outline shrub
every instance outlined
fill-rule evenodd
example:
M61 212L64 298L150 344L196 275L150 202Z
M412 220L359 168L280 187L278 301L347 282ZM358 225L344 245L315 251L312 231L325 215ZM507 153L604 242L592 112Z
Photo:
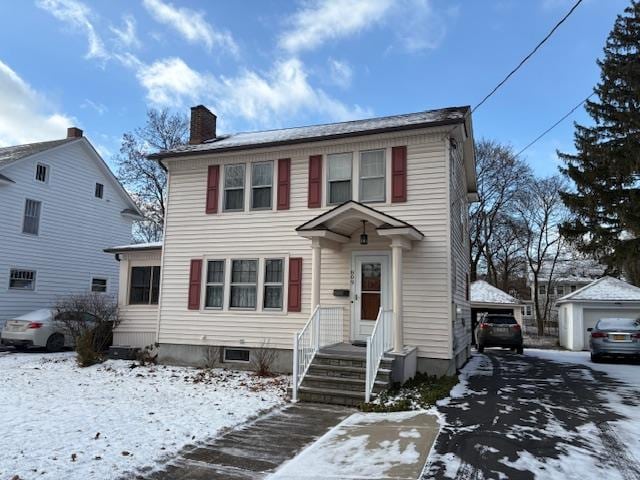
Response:
M204 355L203 368L210 369L216 368L220 364L221 356L221 351L220 347L214 346L207 346Z
M264 341L259 348L254 351L250 363L251 369L255 371L256 375L262 377L269 377L274 375L272 370L276 355L276 350L269 348L269 341Z

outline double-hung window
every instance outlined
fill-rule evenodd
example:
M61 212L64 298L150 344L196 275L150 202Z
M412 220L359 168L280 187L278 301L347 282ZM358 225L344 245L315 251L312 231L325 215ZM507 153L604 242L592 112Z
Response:
M256 310L257 296L257 260L232 260L230 292L230 308L247 309Z
M9 288L19 290L35 290L35 282L36 272L31 270L10 269Z
M41 206L41 202L29 199L26 199L25 206L23 222L23 233L38 235L39 231L39 225Z
M224 192L224 211L240 211L244 209L244 196L245 174L245 165L243 164L225 165Z
M327 204L339 204L352 199L352 186L351 182L352 176L352 153L342 153L340 154L332 154L327 156L327 182L328 186L327 191Z
M160 266L135 266L131 268L130 290L129 301L130 304L158 304L159 294L160 272Z
M36 180L45 183L48 181L48 166L44 164L40 163L39 162L36 166L36 172L35 176Z
M281 259L265 259L265 266L264 289L264 309L272 309L281 310L283 306L284 265L284 261Z
M360 182L359 188L360 192L360 202L385 202L385 188L386 184L385 179L386 166L385 157L385 150L361 151L359 168Z
M223 306L224 290L224 280L225 260L213 260L207 262L207 274L205 302L205 307L210 308L221 309Z
M273 172L273 162L269 161L267 162L252 163L252 190L251 209L272 209L272 194Z
M97 198L98 198L102 199L104 195L104 185L100 183L96 183L95 186L94 196Z

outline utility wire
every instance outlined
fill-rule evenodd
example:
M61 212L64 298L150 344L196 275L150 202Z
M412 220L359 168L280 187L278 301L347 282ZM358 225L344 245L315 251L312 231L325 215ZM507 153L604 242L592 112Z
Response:
M551 131L568 117L574 112L595 94L594 92L584 99L561 118L550 127L542 133L527 145L514 156L518 157L529 148L536 143L547 134Z
M581 4L583 0L578 0L569 11L534 48L500 83L489 93L472 109L471 113L475 112L483 104L500 88L507 82L509 78L517 72L536 52L554 33L568 18L576 9Z

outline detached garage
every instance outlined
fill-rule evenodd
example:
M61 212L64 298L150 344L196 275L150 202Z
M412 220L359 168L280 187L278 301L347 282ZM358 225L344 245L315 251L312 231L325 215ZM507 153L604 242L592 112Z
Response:
M518 323L523 327L522 310L524 305L514 297L482 280L478 280L471 283L470 288L470 300L472 323L472 343L475 344L475 329L478 322L478 318L484 314L502 314L513 315Z
M600 318L640 318L640 288L631 285L621 280L610 277L603 277L558 300L559 341L561 346L573 351L587 350L589 346L589 335L588 328L593 328Z

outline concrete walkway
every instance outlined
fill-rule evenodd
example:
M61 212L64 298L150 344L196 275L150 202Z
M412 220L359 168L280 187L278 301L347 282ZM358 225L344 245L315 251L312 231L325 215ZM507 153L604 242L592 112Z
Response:
M284 465L268 479L275 480L313 479L317 480L354 479L377 479L414 480L420 477L430 450L439 432L439 427L436 416L425 412L399 412L395 413L357 413L346 419L295 458Z
M204 446L185 448L180 457L166 465L163 470L154 472L147 476L137 475L131 478L147 478L151 480L237 480L260 479L275 471L280 465L294 457L304 448L354 412L356 410L338 406L302 403L289 406L261 417L255 421L239 428L231 430Z

